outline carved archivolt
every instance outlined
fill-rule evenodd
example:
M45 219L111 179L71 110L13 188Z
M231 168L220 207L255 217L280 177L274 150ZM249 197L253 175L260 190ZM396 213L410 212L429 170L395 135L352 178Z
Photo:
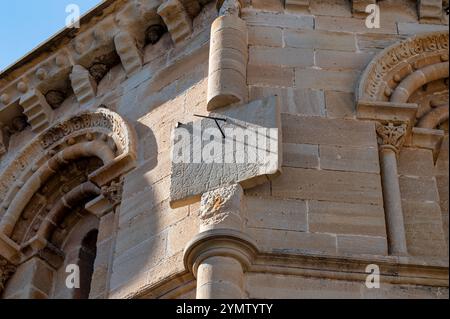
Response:
M387 48L378 54L368 66L363 74L358 90L358 99L368 101L389 101L392 93L402 80L417 70L421 69L430 65L448 61L449 39L449 32L437 32L435 33L419 35L406 40Z
M85 112L62 121L35 138L0 174L0 201L3 205L0 209L0 233L10 236L18 219L33 194L53 175L66 164L79 158L95 157L100 159L103 165L89 175L89 180L100 188L108 184L134 167L136 156L136 140L132 128L117 114L105 108L101 108L94 112Z

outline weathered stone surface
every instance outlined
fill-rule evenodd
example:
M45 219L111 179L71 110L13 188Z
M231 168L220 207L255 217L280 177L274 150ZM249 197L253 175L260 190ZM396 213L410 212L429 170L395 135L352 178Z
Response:
M449 30L447 25L433 24L422 24L405 22L401 22L399 23L398 24L398 33L401 35L413 35L421 33L440 31L445 31Z
M439 202L439 196L435 179L428 177L414 177L400 176L399 179L400 186L402 199L405 199L417 201Z
M253 228L264 228L277 230L300 231L307 231L307 207L305 201L289 200L284 200L268 198L247 197L246 199L247 213L247 226Z
M320 30L335 31L344 32L367 33L397 34L397 26L395 22L388 21L384 21L384 23L380 23L380 28L373 28L368 30L365 24L365 19L361 19L342 17L338 17L320 16L316 18L316 29Z
M337 247L338 253L347 254L352 254L375 255L379 255L383 256L387 254L388 250L387 245L387 241L385 237L358 236L351 236L337 235Z
M253 65L249 64L247 70L247 83L250 85L262 85L276 87L293 87L294 83L294 68L285 67L267 66Z
M78 101L81 105L85 104L95 98L97 89L97 85L92 77L86 69L79 65L75 65L70 76L71 81L73 89Z
M322 201L308 201L308 226L310 232L342 234L347 235L356 235L369 236L386 237L384 213L383 207L379 205L356 204Z
M286 14L282 15L274 13L264 12L260 12L246 11L242 13L242 19L244 19L249 26L266 26L287 28L302 29L313 29L314 25L314 20L312 16L308 16L304 15L302 16Z
M284 143L283 146L283 166L287 167L310 168L319 168L319 149L318 145L304 144L300 144Z
M401 151L399 155L398 164L398 172L400 175L411 176L433 176L433 170L434 164L433 155L430 150L408 148L404 147Z
M327 70L309 69L295 68L295 84L297 88L304 88L328 90L333 90L345 92L353 92L355 88L357 80L360 74L358 71L341 71Z
M310 169L292 168L287 167L283 169L283 174L272 182L272 195L280 198L307 199L354 203L364 203L380 205L382 202L381 185L380 176L376 174L332 171L323 171Z
M305 115L310 116L325 116L325 100L323 91L319 90L284 88L279 88L256 86L252 86L250 89L250 99L261 99L276 95L280 98L281 108L281 113L288 113Z
M245 189L267 181L266 176L276 175L280 171L282 150L277 146L281 141L281 135L278 98L274 97L254 102L247 105L231 107L213 115L220 118L226 118L227 122L218 122L225 134L240 134L237 139L244 138L242 128L256 128L270 129L272 141L260 150L250 147L246 149L247 159L237 159L233 153L227 153L226 143L232 144L234 137L225 135L224 140L214 121L210 119L204 119L195 123L184 124L175 130L175 134L190 134L175 141L174 156L178 156L180 150L184 152L186 157L178 159L179 163L173 163L172 169L171 192L171 205L175 207L197 201L202 193L224 186L240 183ZM208 143L199 143L200 133L206 130L215 134L216 143L210 142L208 153L203 152ZM216 151L215 157L211 157L211 145L215 145L221 151ZM267 147L272 147L270 157L266 154ZM265 140L265 135L258 135L257 140ZM197 179L191 179L194 173ZM194 128L196 130L192 136ZM205 156L209 156L209 160Z
M253 26L248 26L248 37L249 45L258 46L282 47L283 43L282 28L273 27Z
M336 238L334 235L326 234L321 234L301 232L294 231L276 230L256 228L250 228L249 231L250 235L255 239L260 250L264 252L300 254L319 254L317 253L332 255L336 255Z
M440 257L448 256L448 249L443 230L442 217L439 204L438 203L428 202L417 200L402 200L402 206L404 215L407 245L409 254L416 256L433 256Z
M373 57L373 54L369 53L352 53L340 51L322 50L315 50L315 56L316 66L327 69L352 69L363 70L369 62Z
M307 117L288 114L282 113L283 139L283 143L309 144L340 145L351 145L354 147L377 147L376 135L373 123L352 120L330 119L315 117Z
M325 91L326 112L328 117L333 118L354 118L355 114L356 114L354 96L352 93L339 92L335 91Z
M285 48L261 47L250 47L249 56L249 64L256 65L270 65L284 67L306 67L314 65L314 53L312 49Z
M320 168L323 169L343 171L365 172L370 173L380 173L379 162L379 158L378 149L374 147L372 148L360 148L337 146L321 145L319 146L320 160Z
M351 33L337 32L333 32L322 30L306 30L286 30L284 33L284 40L287 47L307 48L348 51L356 51L356 46L355 35Z
M179 43L185 40L192 32L192 20L187 11L181 2L177 0L170 0L164 2L158 9L158 13L162 18L168 29L174 43Z

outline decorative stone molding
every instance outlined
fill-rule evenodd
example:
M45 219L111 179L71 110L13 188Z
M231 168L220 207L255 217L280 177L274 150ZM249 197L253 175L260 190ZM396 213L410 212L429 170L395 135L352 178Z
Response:
M17 267L9 262L9 261L5 259L0 255L0 297L6 285L6 283L11 276L15 273Z
M229 105L233 103L246 103L248 99L247 76L248 46L248 33L245 21L239 18L239 9L241 5L239 1L235 0L225 0L220 10L221 16L214 21L211 27L211 33L209 63L208 93L207 100L207 109L212 110Z
M121 32L115 36L114 41L117 52L119 55L123 66L128 76L130 76L138 72L142 67L142 54L138 48L134 39L129 33Z
M80 105L84 105L94 99L96 95L97 85L94 79L89 72L89 71L80 65L75 65L70 76L71 81L73 90L78 101Z
M136 138L133 129L117 114L106 109L102 108L94 112L85 112L62 121L35 138L0 174L0 202L4 203L0 210L0 215L5 211L0 224L0 228L6 235L10 234L22 210L30 198L48 177L55 173L59 166L81 156L96 156L103 160L103 166L89 176L89 180L100 187L107 184L134 168L136 157Z
M41 92L36 89L34 89L23 95L20 101L20 105L24 108L24 113L27 117L27 121L31 126L33 132L38 133L42 131L47 128L51 121L53 116L52 109Z
M388 101L395 89L403 79L418 69L441 62L441 57L445 55L448 57L449 41L449 36L448 32L434 32L436 33L422 34L393 45L387 48L378 54L367 67L362 76L357 94L358 94L357 100L362 101Z
M157 11L162 18L169 32L174 43L177 44L187 39L191 34L193 30L192 19L187 11L183 5L179 0L168 0L163 3L159 7Z
M404 144L407 130L407 124L394 125L393 123L383 124L376 122L376 130L377 134L380 139L379 143L380 143L381 148L393 148L397 153Z

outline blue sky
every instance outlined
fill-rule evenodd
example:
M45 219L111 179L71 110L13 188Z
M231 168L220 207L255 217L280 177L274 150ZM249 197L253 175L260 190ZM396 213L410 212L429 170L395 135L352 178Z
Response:
M70 4L77 4L80 8L82 14L88 11L102 1L100 0L0 0L0 71L16 61L50 37L65 27L66 17L70 14L66 13L66 6Z

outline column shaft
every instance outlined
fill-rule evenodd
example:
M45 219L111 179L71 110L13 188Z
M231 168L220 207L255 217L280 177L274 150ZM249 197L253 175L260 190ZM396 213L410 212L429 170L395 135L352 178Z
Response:
M386 216L387 232L389 244L389 253L392 255L406 255L407 253L405 230L401 200L401 196L398 176L396 152L391 148L382 147L380 151L381 170L383 189L384 209L385 207Z
M206 258L199 266L197 273L197 299L240 299L244 297L244 272L241 263L232 257L218 256Z

